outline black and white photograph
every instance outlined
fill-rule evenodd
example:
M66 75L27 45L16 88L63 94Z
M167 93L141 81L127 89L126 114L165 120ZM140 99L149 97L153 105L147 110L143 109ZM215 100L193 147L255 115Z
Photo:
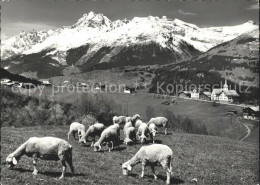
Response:
M1 141L1 162L0 185L137 185L161 185L165 184L188 185L259 185L259 0L0 0L1 32L0 101Z

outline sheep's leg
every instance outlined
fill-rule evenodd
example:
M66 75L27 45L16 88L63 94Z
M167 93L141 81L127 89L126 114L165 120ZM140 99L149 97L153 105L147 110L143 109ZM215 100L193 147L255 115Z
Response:
M113 149L114 148L113 143L113 141L111 141L111 145L112 145L111 149Z
M151 165L152 172L154 177L154 180L157 180L157 175L156 177L155 169L153 165Z
M33 175L37 175L38 173L38 171L36 167L37 163L37 156L35 153L33 156L33 162L34 168Z
M161 164L163 168L166 172L167 177L166 184L170 184L171 172L171 166L170 162L171 158L170 156L167 160L163 160L161 163Z
M144 176L144 172L145 166L146 165L143 161L142 164L142 169L141 178L145 177Z
M74 173L74 168L72 160L72 153L70 153L69 152L68 157L66 161L69 165L72 173Z
M60 161L62 162L62 174L60 178L58 179L63 179L66 171L66 165L65 160Z
M92 140L91 145L92 148L94 145L95 140Z
M69 131L68 134L68 139L69 141L70 134L73 132Z
M165 129L165 135L169 134L167 132L167 126Z
M78 131L78 138L80 142L81 137L81 133L82 132Z

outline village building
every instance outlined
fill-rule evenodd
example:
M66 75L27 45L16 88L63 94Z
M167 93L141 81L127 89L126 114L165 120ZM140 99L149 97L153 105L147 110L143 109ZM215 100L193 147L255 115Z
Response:
M49 80L42 80L42 85L47 86L51 86L51 84Z
M6 84L11 82L11 80L9 79L1 79L1 84L4 85L8 85Z
M211 99L211 92L205 91L203 92L201 92L199 96L200 99L210 101Z
M199 95L200 95L199 91L196 89L192 89L194 90L190 91L191 99L199 99Z
M35 88L36 86L34 84L30 83L22 83L22 88L31 89L31 88Z
M191 91L182 91L179 93L179 97L182 98L191 98Z
M225 80L225 85L224 83L223 88L215 89L212 90L211 99L212 101L216 101L216 100L221 102L234 103L239 102L239 97L238 93L234 90L230 90L228 89L227 80Z
M77 82L76 86L77 84L77 87L87 87L88 85L86 83L82 82Z
M255 107L245 107L243 110L243 117L244 119L255 120L259 120L259 106Z
M125 86L127 87L125 87L123 92L126 93L134 93L136 89L133 87Z

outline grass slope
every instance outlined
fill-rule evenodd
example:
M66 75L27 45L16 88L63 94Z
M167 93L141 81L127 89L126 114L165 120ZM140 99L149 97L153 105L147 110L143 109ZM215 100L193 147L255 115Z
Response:
M22 157L18 165L12 170L7 169L5 165L5 158L30 137L35 136L55 136L60 138L67 139L68 127L53 127L47 127L7 128L2 128L1 172L2 184L61 184L134 184L164 184L166 174L160 166L156 168L158 175L158 181L154 181L152 176L151 169L147 167L144 179L139 179L141 168L140 164L134 167L131 176L123 176L120 163L124 162L133 156L139 149L141 145L126 146L121 144L120 148L109 153L106 148L102 148L103 152L93 152L93 148L83 146L73 140L69 141L73 146L73 158L76 174L74 175L67 173L67 178L63 181L57 180L61 173L61 166L60 162L48 161L39 160L38 166L39 174L36 178L32 176L33 167L31 158L26 157ZM173 167L172 184L192 184L190 179L197 178L200 185L233 184L257 184L258 180L258 145L210 136L172 133L171 135L158 135L157 142L168 145L173 151L173 158L172 163Z
M133 115L139 113L144 119L146 122L145 113L146 107L149 105L153 107L157 116L162 116L162 110L168 109L176 115L180 115L184 117L188 117L196 123L200 124L204 124L209 132L214 135L235 139L239 139L246 134L246 128L235 119L242 114L242 108L228 105L220 105L213 108L212 103L201 102L197 101L180 99L177 100L178 104L171 105L167 105L161 104L167 100L163 99L154 99L153 94L141 93L132 94L116 93L103 93L103 95L114 100L118 104L122 104L122 111L124 114ZM69 93L65 88L63 92L57 93L51 98L54 100L63 102L68 103L72 103L76 101L80 101L81 94L79 89L79 93ZM240 114L236 116L231 117L223 115L230 110L237 110ZM51 88L45 88L42 97L51 97ZM38 96L37 92L32 94Z

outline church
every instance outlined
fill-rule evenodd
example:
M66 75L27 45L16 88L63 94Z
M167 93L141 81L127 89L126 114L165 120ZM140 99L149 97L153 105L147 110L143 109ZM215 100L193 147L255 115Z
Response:
M229 90L228 88L227 81L225 78L225 85L224 83L223 88L215 89L212 90L211 96L211 100L213 101L217 100L221 102L234 103L235 103L239 102L239 94L234 90Z

